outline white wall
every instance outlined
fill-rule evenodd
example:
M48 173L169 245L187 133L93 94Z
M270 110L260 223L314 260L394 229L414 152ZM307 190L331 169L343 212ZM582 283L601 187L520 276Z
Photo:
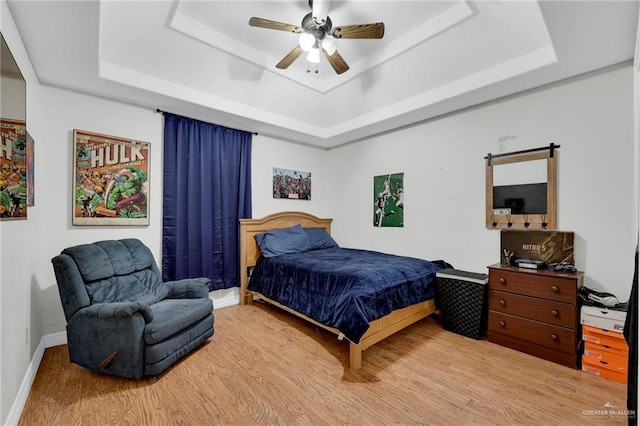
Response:
M142 239L151 249L155 257L159 262L161 246L162 207L162 116L148 109L139 108L73 92L49 87L39 87L39 97L28 105L28 127L35 140L36 173L35 204L29 215L42 230L38 245L40 270L37 276L37 283L43 291L43 306L56 306L56 309L44 309L44 334L64 330L65 321L61 309L50 259L66 247L101 240L133 237ZM72 206L73 128L149 142L151 151L149 180L150 186L150 226L71 226Z
M24 99L25 95L25 84L24 80L12 76L2 75L2 84L0 84L0 117L7 119L20 120L25 120L25 104L21 102L13 102L17 99Z
M332 156L330 152L258 135L253 139L252 156L252 180L253 218L259 218L275 212L292 210L309 212L320 217L333 217L335 206L332 200L334 196L331 185L332 177L340 172L332 166L331 160ZM273 199L272 180L274 167L289 169L311 173L312 186L311 191L311 200Z
M548 145L553 142L561 146L559 150L558 204L560 229L576 233L576 265L585 272L585 285L613 292L624 302L628 299L632 277L635 227L634 216L633 67L629 64L437 119L331 151L332 168L341 172L333 175L334 231L339 242L348 246L369 248L431 259L445 259L460 269L485 272L486 266L500 261L499 231L485 229L485 157L487 153L509 152ZM404 171L405 197L405 228L376 228L372 226L373 192L373 176Z

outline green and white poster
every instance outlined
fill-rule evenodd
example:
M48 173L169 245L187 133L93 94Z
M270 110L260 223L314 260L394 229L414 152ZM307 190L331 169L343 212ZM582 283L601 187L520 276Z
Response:
M404 223L404 192L403 173L396 173L392 174L374 176L374 187L373 196L374 200L373 219L374 226L379 227L403 227Z

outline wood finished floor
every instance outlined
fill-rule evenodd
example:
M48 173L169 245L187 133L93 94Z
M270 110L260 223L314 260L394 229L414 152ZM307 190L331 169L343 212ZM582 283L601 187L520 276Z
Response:
M532 357L482 340L478 341L444 331L434 317L427 318L368 349L363 356L363 368L354 373L348 369L348 345L328 333L272 307L257 303L252 306L232 306L215 311L215 334L206 344L158 377L134 381L93 373L69 362L66 344L46 350L21 417L20 425L335 425L582 425L627 422L624 416L595 414L608 402L618 410L626 409L626 386L618 383Z

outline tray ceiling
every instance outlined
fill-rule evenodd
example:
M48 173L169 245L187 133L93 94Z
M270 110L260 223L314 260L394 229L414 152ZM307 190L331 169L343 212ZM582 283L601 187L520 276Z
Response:
M335 25L385 22L385 37L379 40L339 39L338 50L351 68L338 76L323 57L317 71L301 56L285 71L274 67L297 43L296 34L248 26L251 16L297 25L310 10L307 1L185 1L48 1L8 2L40 82L97 95L322 148L330 148L504 96L631 59L634 54L639 3L632 1L358 1L333 1L328 14Z

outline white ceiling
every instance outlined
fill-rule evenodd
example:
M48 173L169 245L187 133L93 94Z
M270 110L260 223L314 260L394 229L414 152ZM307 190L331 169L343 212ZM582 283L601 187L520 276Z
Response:
M270 1L220 0L134 1L32 1L8 0L9 5L40 82L175 113L231 127L328 149L439 115L628 60L634 57L638 11L638 1L529 1L525 0L495 1L387 1L365 0L333 1L329 13L335 27L340 25L385 22L385 36L381 40L339 39L338 50L351 69L338 76L323 57L316 72L307 73L308 64L303 55L284 71L274 67L297 43L296 34L248 26L249 17L255 16L298 26L309 9L308 0Z

